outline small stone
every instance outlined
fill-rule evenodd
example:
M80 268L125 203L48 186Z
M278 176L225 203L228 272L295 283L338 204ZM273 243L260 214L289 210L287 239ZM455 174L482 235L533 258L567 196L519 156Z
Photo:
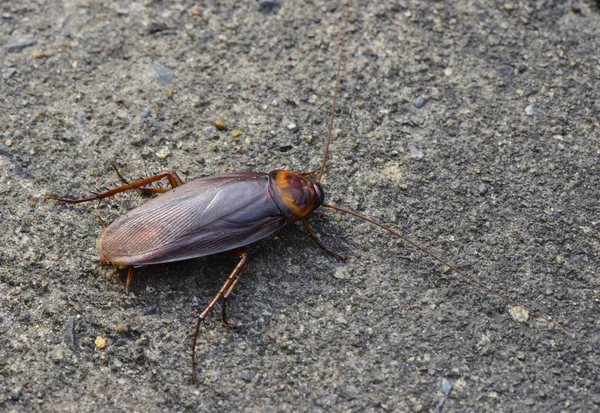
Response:
M241 377L243 380L247 382L251 382L254 377L255 377L256 373L251 371L250 372L246 372L241 375Z
M205 136L210 138L214 136L217 132L217 130L214 126L210 125L212 126L206 126L208 127L204 128L204 132Z
M478 345L483 347L488 345L492 342L489 336L485 334L482 334L481 338L478 344Z
M259 3L259 11L264 14L274 14L278 12L281 7L281 3L279 1L273 0L260 0Z
M122 366L123 365L121 361L117 359L116 358L111 366L111 370L114 371L115 371L119 370Z
M527 116L533 116L536 112L535 105L531 104L533 105L528 105L525 109L525 114L526 112Z
M7 147L11 147L13 142L12 141L11 139L7 139L5 142L5 144Z
M418 108L420 108L424 106L425 102L426 102L424 97L422 96L420 96L415 100L414 105Z
M35 45L38 41L35 37L31 36L27 36L17 40L16 42L9 45L6 50L9 53L19 53L25 48Z
M59 363L64 360L65 356L63 351L60 349L58 349L53 353L52 358L55 363Z
M514 9L514 5L511 3L505 3L504 5L504 9L510 11Z
M98 350L101 350L105 348L106 344L106 342L104 338L100 336L97 336L95 340L95 345Z
M558 125L550 128L550 132L554 134L562 134L564 131L564 127L560 125Z
M277 336L276 335L274 332L269 331L267 334L267 338L272 341L275 341Z
M297 125L295 123L291 123L287 125L288 130L293 131L297 129Z
M410 156L412 159L419 160L423 159L424 155L424 152L421 150L416 148L412 148L410 152Z
M163 160L167 158L167 157L171 155L171 150L166 146L164 146L161 148L156 152L154 154L159 160Z
M76 317L70 316L65 324L63 331L61 335L64 342L73 352L77 352L76 325Z
M562 265L564 262L564 257L562 256L557 256L556 259L557 264Z
M442 381L442 389L445 395L448 396L453 387L451 383L448 379L444 378Z
M227 130L227 126L224 120L217 120L214 122L214 126L217 130L222 131L223 131Z
M343 267L338 267L335 272L334 275L335 278L340 279L346 280L351 278L351 276L347 270Z
M174 73L172 70L158 62L154 62L152 65L152 77L156 83L162 86L165 86L171 83L174 77Z
M125 334L129 332L129 327L127 324L123 323L118 323L115 327L115 331L120 334Z
M518 322L525 323L529 318L529 312L521 307L516 306L512 306L509 308L509 312L511 316L514 320Z
M17 71L15 68L5 68L7 69L3 69L0 71L3 79L8 79L18 72Z
M243 131L241 130L233 130L231 134L233 138L237 138L243 135Z

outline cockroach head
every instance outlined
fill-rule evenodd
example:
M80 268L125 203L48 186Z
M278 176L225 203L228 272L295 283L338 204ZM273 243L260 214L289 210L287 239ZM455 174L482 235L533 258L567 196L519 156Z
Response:
M288 222L295 222L304 218L324 202L324 193L319 183L313 182L306 177L300 174L288 171L277 170L269 173L270 187L270 193Z

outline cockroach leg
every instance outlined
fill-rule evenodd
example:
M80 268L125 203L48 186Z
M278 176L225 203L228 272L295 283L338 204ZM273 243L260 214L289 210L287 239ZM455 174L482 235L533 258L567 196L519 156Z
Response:
M322 244L308 223L307 219L303 219L302 222L307 231L311 237L319 247L321 249L328 254L342 261L346 261L347 257L344 256L336 253L328 249Z
M200 326L204 321L209 313L219 300L223 300L223 304L221 318L221 322L227 326L236 326L233 324L226 321L226 300L232 292L235 287L247 264L248 259L248 255L245 248L241 248L225 252L228 254L240 257L240 260L235 268L225 281L220 289L200 315L197 322L193 338L192 349L192 375L193 383L196 383L195 367L197 338L199 334Z
M174 171L166 171L147 178L143 179L108 190L90 197L79 199L67 199L61 198L51 195L46 195L45 200L51 199L60 202L71 204L76 204L98 200L115 195L119 193L138 188L140 188L164 178L167 178L172 188L174 188L183 184L181 179Z
M309 177L314 175L321 170L324 166L319 166L314 170L310 172L300 173L298 174L305 177Z
M99 200L95 210L95 214L97 218L101 225L103 225L105 228L109 226L109 225L102 217L98 211L98 207L100 206L101 202L101 200Z
M169 188L153 187L144 187L146 186L138 188L142 191L148 193L164 193L169 191L170 189ZM118 168L118 165L114 161L110 163L110 165L115 171L115 172L119 178L125 185L129 184L129 183L123 176ZM182 184L181 180L177 175L176 177L177 179L179 184L178 186ZM176 187L176 186L172 186L172 188Z
M169 191L173 188L152 187L141 187L137 189L139 189L146 193L164 193Z
M132 266L128 266L128 270L127 279L125 290L126 295L130 294L129 293L130 286L132 282L134 271L134 267Z
M222 301L221 323L226 326L231 327L237 327L234 323L228 322L226 316L226 308L227 300L234 290L240 278L238 274L238 276L234 278L228 287L227 290L223 296ZM241 252L235 250L232 254L240 257L241 259L236 269L237 271L239 267L239 274L241 275L245 269L247 264L247 254L245 250Z
M118 168L117 163L113 161L113 162L110 163L110 165L115 171L115 172L119 178L125 185L129 184L129 182L123 177Z

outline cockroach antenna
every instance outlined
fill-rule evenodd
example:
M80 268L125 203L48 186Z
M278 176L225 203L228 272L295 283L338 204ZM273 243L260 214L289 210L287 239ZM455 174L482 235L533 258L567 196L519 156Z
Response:
M380 228L394 235L430 257L436 261L444 265L465 279L494 295L512 306L520 309L532 316L547 322L549 326L553 326L562 331L568 333L569 331L566 327L557 322L552 321L543 314L533 311L527 307L518 303L514 300L496 291L480 281L462 271L455 266L450 264L427 249L395 231L389 227L379 223L372 219L351 210L325 203L321 203L321 206L354 216ZM340 51L338 59L335 89L328 131L322 163L318 168L311 172L303 175L309 176L314 174L318 171L317 183L320 182L325 171L334 123L337 100L339 90L340 76L345 43L345 39L349 16L348 8L346 6L346 12L342 36ZM312 230L304 220L304 225L311 236L317 243L319 247L330 254L342 259L346 259L330 251L320 243Z

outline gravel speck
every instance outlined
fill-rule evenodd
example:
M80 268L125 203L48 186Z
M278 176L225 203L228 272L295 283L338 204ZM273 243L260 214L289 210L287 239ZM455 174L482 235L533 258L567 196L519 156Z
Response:
M532 116L535 115L536 111L535 105L531 104L533 105L529 105L525 108L525 112L528 116Z

